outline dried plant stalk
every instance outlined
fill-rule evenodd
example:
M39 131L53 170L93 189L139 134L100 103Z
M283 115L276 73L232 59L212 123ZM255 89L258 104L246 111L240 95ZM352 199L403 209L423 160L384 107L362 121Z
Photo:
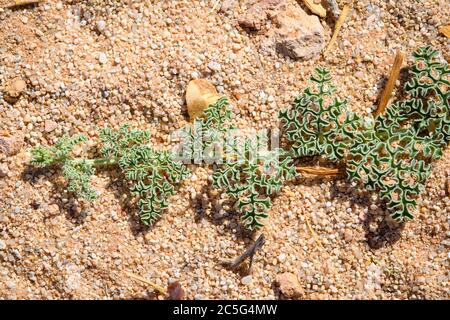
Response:
M251 244L245 251L245 252L235 259L233 260L226 259L221 261L221 264L226 267L232 270L233 270L237 269L248 257L250 259L249 266L249 272L250 274L252 270L253 258L257 250L261 249L265 242L265 239L264 234L261 234L254 243Z
M11 2L6 4L4 7L5 8L12 8L14 7L27 5L34 4L41 2L43 1L41 0L15 0Z
M323 54L325 56L330 50L336 41L338 34L347 16L350 11L350 6L346 5L345 5L342 10L342 12L337 21L336 22L334 31L331 39L328 45Z
M396 82L399 76L401 67L404 59L404 55L399 49L396 54L395 58L388 81L384 90L378 107L374 114L376 116L382 115L387 106Z
M325 8L322 6L320 2L318 3L312 0L303 0L307 7L310 9L312 13L316 14L322 18L325 18L327 13Z
M126 275L134 279L147 284L154 289L164 295L168 295L167 294L166 290L160 286L144 278L129 272L125 272Z
M327 176L335 176L340 174L341 172L338 168L334 168L316 167L297 167L297 172L301 173L305 173L309 174Z

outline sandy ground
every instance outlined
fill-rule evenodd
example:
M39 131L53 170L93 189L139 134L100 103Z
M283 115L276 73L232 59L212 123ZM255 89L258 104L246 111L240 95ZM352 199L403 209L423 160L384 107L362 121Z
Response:
M165 286L170 278L181 282L189 299L269 299L278 297L273 284L277 275L287 271L297 274L304 291L303 299L449 299L449 210L450 151L437 164L419 201L419 208L414 221L401 225L392 224L378 197L342 180L305 177L285 186L275 200L265 227L266 244L255 257L251 281L243 281L245 268L236 272L224 269L217 261L240 254L252 239L235 218L217 210L216 204L220 194L210 187L208 168L193 167L191 177L182 183L163 218L149 230L142 228L119 174L102 170L92 182L100 192L100 199L91 204L74 199L67 191L59 173L51 170L36 171L27 167L31 148L37 144L52 144L64 133L87 133L95 144L96 129L105 125L116 127L124 123L151 130L155 146L168 147L168 134L188 122L184 96L187 83L194 78L207 78L224 94L230 97L236 107L235 123L239 127L267 128L277 126L277 112L288 106L297 92L306 86L308 77L317 64L331 69L340 96L348 99L353 110L364 114L373 111L397 49L404 50L411 64L410 54L418 45L431 44L448 56L450 42L437 32L438 26L449 23L450 5L447 0L413 1L357 0L343 27L335 48L328 56L295 62L264 48L265 33L248 33L239 27L237 18L245 9L245 1L240 1L228 12L211 11L215 1L178 0L170 1L47 1L37 6L0 10L0 87L17 75L27 82L27 91L15 105L7 103L0 92L0 131L24 135L24 144L18 154L0 160L8 175L0 180L0 299L108 299L163 299L145 285L125 276L127 270ZM331 36L333 20L322 20L327 42ZM319 246L308 226L307 220L323 246Z

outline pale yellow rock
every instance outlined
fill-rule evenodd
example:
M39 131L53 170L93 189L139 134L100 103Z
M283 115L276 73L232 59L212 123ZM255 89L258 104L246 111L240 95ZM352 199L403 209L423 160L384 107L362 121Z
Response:
M304 0L304 2L306 5L311 11L313 13L321 17L321 18L325 18L327 13L325 8L322 6L320 2L312 0Z
M217 92L215 87L211 83L204 79L196 79L189 82L186 93L186 100L188 112L190 119L192 120L202 115L204 110L210 105L216 102L220 97Z

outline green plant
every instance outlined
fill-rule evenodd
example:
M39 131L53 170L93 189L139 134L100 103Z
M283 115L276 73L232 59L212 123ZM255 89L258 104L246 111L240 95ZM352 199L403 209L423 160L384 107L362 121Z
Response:
M242 216L241 219L247 227L251 230L259 228L263 225L263 219L268 217L267 212L272 205L270 196L279 191L286 180L292 179L297 174L291 158L281 149L271 150L267 150L267 136L264 134L258 134L253 139L245 138L240 144L238 139L228 139L227 159L222 165L216 166L213 176L213 185L217 188L224 189L226 193L236 200L236 208Z
M33 158L30 164L42 167L54 165L60 165L64 176L68 181L68 190L74 192L80 197L90 201L96 199L96 194L90 185L90 178L94 173L94 167L100 166L113 165L117 166L121 169L125 176L132 184L130 191L138 197L139 214L142 221L145 225L150 225L161 215L163 210L168 206L167 198L175 193L175 184L187 177L188 171L185 166L177 162L173 161L168 151L153 150L148 144L150 137L149 132L140 130L130 130L129 126L125 125L116 131L107 128L101 129L100 136L102 144L100 151L102 157L95 159L74 158L71 153L75 145L86 140L84 136L80 135L70 138L66 136L56 143L55 147L49 148L38 146L32 152Z
M268 138L264 132L250 138L233 136L232 114L228 100L224 96L206 109L203 116L180 130L182 140L181 149L174 153L152 149L148 144L150 137L149 133L124 126L117 131L106 128L101 131L101 158L91 159L73 157L74 146L87 140L84 135L64 136L51 148L39 146L32 151L32 164L41 167L59 165L68 182L69 190L90 201L96 199L96 194L90 184L90 179L98 166L118 166L131 183L131 192L137 195L141 218L144 224L151 225L168 205L168 197L174 194L176 184L187 177L188 171L180 160L186 160L213 165L213 186L222 190L235 200L235 209L240 214L245 225L252 230L261 227L271 205L271 197L280 190L284 183L294 178L298 169L294 165L294 158L320 156L339 166L345 166L348 179L362 183L368 190L378 190L396 220L411 219L417 204L416 200L431 170L431 162L441 157L450 139L449 74L448 64L438 60L440 54L429 45L413 52L416 63L411 69L412 79L404 86L409 99L390 104L383 115L363 117L348 110L347 101L334 96L336 89L332 83L329 71L318 67L311 79L314 86L306 88L295 100L292 108L279 113L290 148L288 152L282 149L268 150Z
M280 112L287 138L292 144L292 151L297 157L320 155L331 161L345 165L349 179L360 182L369 190L378 190L392 212L392 217L398 220L412 219L417 203L416 199L431 171L431 162L441 157L444 147L448 144L450 131L449 86L449 71L447 63L438 61L438 52L429 46L414 51L416 63L411 69L412 78L405 86L405 91L411 97L407 100L390 104L383 115L376 118L371 117L361 117L354 113L345 110L346 102L332 97L334 90L329 72L319 68L311 79L316 85L316 89L307 88L295 101L293 109Z

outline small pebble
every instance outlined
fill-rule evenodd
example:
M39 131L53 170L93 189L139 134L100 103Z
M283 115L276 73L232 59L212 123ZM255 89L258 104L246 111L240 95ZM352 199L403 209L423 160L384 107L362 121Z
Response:
M27 275L30 281L35 282L37 280L34 272L29 272Z
M7 164L5 163L0 163L0 178L7 177L10 172L10 171Z

